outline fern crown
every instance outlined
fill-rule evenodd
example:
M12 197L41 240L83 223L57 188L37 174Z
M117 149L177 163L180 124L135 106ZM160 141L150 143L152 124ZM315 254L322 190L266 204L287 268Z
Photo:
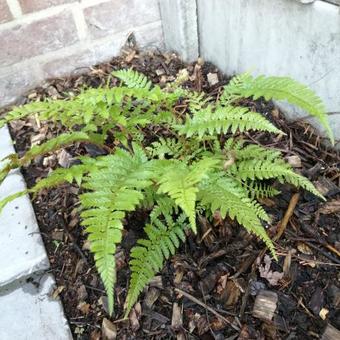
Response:
M79 197L81 205L81 223L89 239L96 266L108 295L110 314L114 304L114 287L116 279L115 253L122 239L125 219L131 211L142 209L150 213L144 229L146 235L132 248L130 257L131 279L126 301L126 316L134 305L143 289L185 239L189 232L196 233L198 228L196 221L198 207L209 217L218 210L222 217L229 216L263 241L276 259L274 246L262 224L270 220L265 210L258 202L258 198L276 195L275 180L305 189L322 198L311 182L293 171L289 164L285 163L278 151L243 142L239 136L243 132L251 130L278 134L282 132L262 115L240 105L240 99L247 97L286 100L302 108L321 121L331 137L331 132L322 102L310 89L288 78L262 76L254 78L248 74L235 77L224 89L222 96L217 102L201 93L189 91L180 87L181 79L164 89L152 84L144 75L132 70L119 70L112 74L121 81L121 86L83 90L79 95L63 100L36 102L15 108L0 121L0 125L35 114L41 121L54 121L64 125L66 132L46 142L31 148L22 158L15 154L8 156L0 173L1 182L11 170L30 163L36 157L76 143L92 143L106 146L110 151L108 155L95 158L79 157L79 163L65 169L58 168L27 191L36 195L41 189L54 187L66 181L82 187L82 193ZM0 204L0 209L14 199L26 193L26 191L6 197ZM180 99L186 106L186 112L180 115L174 108ZM151 141L145 137L151 133L153 137Z

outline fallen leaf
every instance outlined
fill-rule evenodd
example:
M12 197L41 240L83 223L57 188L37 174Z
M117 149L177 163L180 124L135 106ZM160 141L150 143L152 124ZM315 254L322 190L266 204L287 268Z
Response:
M116 340L117 336L117 329L115 324L114 324L110 321L108 319L104 318L102 322L102 334L104 339L107 340Z
M282 279L284 275L284 273L270 270L271 262L271 260L269 256L267 254L264 258L264 262L265 264L264 266L260 265L259 268L260 275L261 277L266 279L272 286L274 286L278 285L278 281Z
M54 230L53 232L52 230L51 236L53 240L63 241L61 240L63 240L64 232L61 230Z
M237 302L241 294L239 287L237 286L233 280L228 280L225 288L221 295L221 299L224 304L225 308L226 307L234 306Z
M90 304L89 304L85 302L80 302L77 307L77 309L81 311L83 314L87 315L89 313L90 309Z
M222 294L222 293L224 290L226 286L228 280L228 276L230 275L226 274L221 276L220 277L217 284L216 290L218 294Z
M225 322L220 319L222 318L214 317L211 322L210 325L213 331L220 331L228 326L229 325Z
M288 163L294 168L301 168L302 166L301 158L297 155L293 155L291 156L290 156L286 158Z
M78 301L84 301L88 296L88 295L85 285L81 284L77 290L77 293Z
M298 242L297 247L298 250L302 253L308 255L313 255L313 253L310 247L306 244L302 242Z
M85 242L83 244L82 248L83 250L87 250L89 251L91 246L91 242L89 240L85 240Z
M140 319L142 312L141 305L138 301L132 309L129 315L129 319L132 332L136 332L140 327L139 319Z
M143 304L143 308L150 310L155 302L156 302L160 294L160 290L154 287L150 287L147 292L145 296Z
M90 336L90 340L101 340L101 332L99 330L95 330L91 332Z

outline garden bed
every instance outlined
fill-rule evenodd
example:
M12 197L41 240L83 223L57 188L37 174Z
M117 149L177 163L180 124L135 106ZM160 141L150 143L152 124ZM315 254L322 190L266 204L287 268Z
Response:
M121 320L129 276L128 260L131 247L142 234L147 215L142 213L131 214L126 221L124 239L116 255L118 275L116 294L115 314L111 319L108 315L105 291L95 268L83 230L79 225L77 187L66 184L56 189L41 192L33 201L35 211L58 288L53 294L61 297L74 337L78 339L100 339L103 330L120 339L228 339L319 339L328 323L340 330L340 256L340 155L324 147L312 127L301 121L288 122L270 102L248 100L244 104L261 112L287 135L279 137L265 133L245 134L244 139L280 150L297 171L308 177L327 199L326 204L305 191L298 192L288 185L279 187L282 194L262 202L272 219L268 232L273 237L279 233L279 226L288 222L285 231L275 244L280 259L277 263L264 253L264 246L233 221L214 219L214 225L201 218L199 235L191 235L148 287L131 313L129 320ZM94 67L84 74L53 80L29 93L26 102L52 98L64 98L71 93L76 94L85 86L97 87L118 82L109 74L114 70L132 67L162 86L173 81L180 70L187 69L190 79L184 86L217 97L228 80L212 65L203 62L187 65L180 61L175 55L141 54L134 50L126 50L121 57L114 58L111 62ZM106 150L90 144L80 144L57 153L38 158L32 165L22 169L29 187L58 166L68 167L76 156L87 154L94 156L106 154ZM18 153L22 153L35 143L48 139L62 131L61 126L42 125L35 118L10 124ZM278 300L274 321L266 322L253 316L254 300L262 288L277 294ZM178 104L176 110L184 113L186 102Z

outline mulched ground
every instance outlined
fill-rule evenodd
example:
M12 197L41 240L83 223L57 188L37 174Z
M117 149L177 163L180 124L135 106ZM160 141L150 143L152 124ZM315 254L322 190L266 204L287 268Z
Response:
M116 287L115 315L111 318L107 315L105 291L96 271L86 238L79 224L77 188L69 185L43 192L33 200L35 210L57 285L52 297L60 296L75 339L101 339L105 334L112 339L319 339L328 324L340 330L340 231L340 158L338 154L321 145L321 139L309 125L301 121L288 122L272 104L261 101L245 101L246 105L263 113L288 135L279 138L265 133L247 134L244 138L279 149L296 170L311 179L327 198L327 204L305 192L298 192L290 186L280 186L282 194L276 198L263 200L263 204L272 218L268 233L273 237L278 234L281 227L286 229L276 243L279 259L277 263L263 252L263 245L230 220L221 221L217 216L212 224L203 219L199 220L201 228L199 235L191 236L148 287L126 321L122 321L123 307L129 276L128 262L130 250L137 238L141 237L146 216L144 212L132 214L127 220L125 237L117 254L118 280ZM64 98L71 92L77 94L84 85L95 87L115 82L110 76L111 70L131 67L146 74L153 82L163 85L174 80L178 71L187 68L191 79L184 85L217 97L228 80L212 65L202 62L186 65L175 56L151 53L143 54L128 48L118 58L88 70L85 74L53 80L29 93L25 101L34 101L49 97ZM81 154L99 155L106 151L92 145L81 144L37 159L34 163L23 170L28 186L32 186L37 180L46 176L50 170L59 166L68 166L74 157ZM33 144L49 138L62 130L59 126L41 125L34 118L10 124L18 153L22 153ZM255 299L260 297L262 290L270 291L277 306L273 319L269 322L254 316ZM264 314L270 314L268 306Z

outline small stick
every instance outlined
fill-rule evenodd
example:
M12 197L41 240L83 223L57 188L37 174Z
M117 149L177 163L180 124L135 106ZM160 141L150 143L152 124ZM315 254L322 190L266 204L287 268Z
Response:
M335 248L331 245L326 243L324 246L328 249L334 253L339 257L340 257L340 252Z
M289 203L289 205L285 214L282 220L279 225L277 234L274 236L273 240L276 241L281 237L285 230L289 221L289 220L293 214L295 208L298 202L300 195L299 193L295 193L292 197Z
M190 294L178 288L174 288L175 290L175 291L184 296L193 302L199 305L207 310L231 326L234 330L239 331L240 331L240 328L236 326L227 319L213 309Z

